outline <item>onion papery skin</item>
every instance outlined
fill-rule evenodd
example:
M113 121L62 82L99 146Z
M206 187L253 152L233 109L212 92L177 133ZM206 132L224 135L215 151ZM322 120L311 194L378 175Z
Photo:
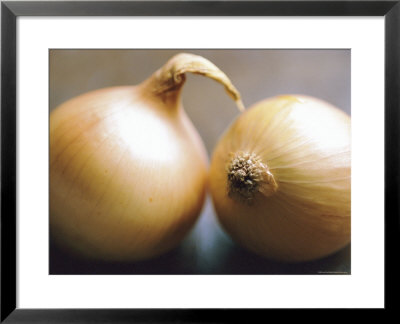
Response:
M90 92L71 99L51 112L50 119L50 234L56 243L84 257L109 261L137 261L155 257L177 246L193 226L199 215L205 200L208 162L207 154L201 138L184 111L181 100L181 92L186 72L203 75L224 85L226 91L236 103L239 109L244 109L239 93L225 74L211 62L202 57L188 53L179 53L169 60L146 80L135 86L111 87Z
M67 248L84 256L104 260L129 261L146 259L164 253L177 245L194 224L204 203L207 162L206 152L197 132L187 117L181 105L167 110L162 100L150 98L137 87L116 87L91 92L68 101L52 112L50 125L50 220L52 237Z
M349 244L351 235L351 118L345 113L327 102L309 96L297 95L284 95L267 99L256 104L240 115L232 124L220 139L213 153L209 175L209 185L214 206L220 223L227 233L238 243L253 252L269 259L287 262L297 262L308 261L328 256ZM255 180L257 189L251 188L247 196L232 190L235 183L229 180L228 173L232 171L232 161L238 161L238 157L252 162L248 164L252 167L258 163L265 168L264 179Z

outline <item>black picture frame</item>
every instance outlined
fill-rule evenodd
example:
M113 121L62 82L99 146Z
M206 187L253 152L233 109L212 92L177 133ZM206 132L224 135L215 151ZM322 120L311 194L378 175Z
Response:
M400 0L394 1L149 1L92 1L88 2L48 1L2 1L1 6L1 318L1 322L12 323L25 323L36 322L41 323L132 322L177 322L181 323L210 321L215 322L234 322L239 319L238 315L259 316L255 313L264 310L230 310L216 309L212 310L178 309L32 309L20 309L16 307L17 294L16 289L16 210L17 206L16 195L17 186L16 177L16 134L16 70L17 38L16 21L19 16L383 16L385 20L385 181L385 311L396 307L394 297L398 281L396 268L389 265L398 257L399 235L399 167L400 89Z

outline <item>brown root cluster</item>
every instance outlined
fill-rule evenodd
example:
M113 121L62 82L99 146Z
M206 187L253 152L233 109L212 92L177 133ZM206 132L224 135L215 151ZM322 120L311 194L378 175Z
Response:
M254 200L258 192L262 193L266 192L265 188L271 186L275 189L276 184L271 173L269 172L268 168L256 154L243 152L239 152L235 154L232 154L232 158L228 164L227 169L228 194L230 198L251 204Z

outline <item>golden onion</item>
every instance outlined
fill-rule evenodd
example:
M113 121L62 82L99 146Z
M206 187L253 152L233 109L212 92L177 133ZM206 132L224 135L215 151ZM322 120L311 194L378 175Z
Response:
M139 260L153 257L169 250L178 244L196 221L204 202L206 188L207 156L201 139L183 109L180 95L186 72L205 75L223 84L230 95L240 104L240 96L225 74L209 61L199 56L183 53L172 58L148 79L136 86L113 87L90 92L69 100L52 111L50 118L50 233L55 242L83 256L105 260Z
M351 151L350 116L328 103L308 96L294 95L285 95L271 98L256 104L238 117L221 138L213 154L209 176L209 184L214 205L220 222L225 230L240 244L259 255L276 260L293 262L313 260L331 254L347 245L350 241L351 209Z

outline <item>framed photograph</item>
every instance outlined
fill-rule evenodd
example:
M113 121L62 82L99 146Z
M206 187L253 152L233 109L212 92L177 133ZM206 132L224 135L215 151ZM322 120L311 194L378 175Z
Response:
M244 313L274 309L357 308L391 309L393 302L390 297L394 272L389 265L398 248L398 193L399 61L400 5L398 1L252 1L128 1L124 2L4 1L1 7L2 40L1 155L2 160L1 263L1 322L98 322L167 321L196 322L212 317L214 322L237 320L238 308Z

